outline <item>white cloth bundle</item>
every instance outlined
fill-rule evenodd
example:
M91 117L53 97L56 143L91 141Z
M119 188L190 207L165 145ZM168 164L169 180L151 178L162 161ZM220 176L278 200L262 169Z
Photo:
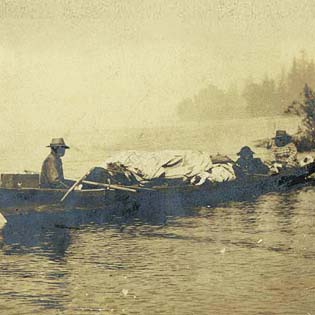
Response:
M162 175L166 178L172 178L191 179L191 183L201 185L207 180L214 182L220 182L235 179L233 168L231 163L213 164L211 160L210 153L207 152L184 150L177 151L169 150L154 152L142 151L125 151L114 154L111 158L107 159L102 167L106 168L107 163L121 163L126 166L131 170L140 171L143 175L144 179L148 180L161 177Z

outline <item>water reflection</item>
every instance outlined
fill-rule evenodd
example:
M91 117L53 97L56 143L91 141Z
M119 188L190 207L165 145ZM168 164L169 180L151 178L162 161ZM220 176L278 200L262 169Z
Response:
M305 314L314 312L315 246L313 241L315 233L314 219L315 213L311 211L315 193L311 188L294 193L265 195L254 202L236 203L214 208L203 208L187 211L181 216L172 216L166 211L156 215L157 220L148 221L136 216L127 218L116 217L98 224L89 224L78 228L53 227L37 230L27 225L23 231L17 231L11 226L4 231L0 256L0 305L5 314L88 314L92 313L109 314L279 314Z

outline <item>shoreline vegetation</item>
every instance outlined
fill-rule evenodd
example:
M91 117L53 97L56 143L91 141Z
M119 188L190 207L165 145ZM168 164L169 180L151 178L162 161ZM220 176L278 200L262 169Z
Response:
M298 131L292 135L292 139L296 146L299 152L309 152L315 150L315 95L314 91L310 88L308 84L305 84L303 91L298 98L291 103L286 109L285 113L293 115L300 117L300 122L298 127ZM256 140L256 147L260 147L263 148L267 146L271 139L266 137L265 139Z
M234 117L250 116L253 117L286 115L288 107L292 102L299 101L302 92L306 83L310 87L315 86L315 64L314 60L307 57L306 53L303 50L298 57L294 57L288 69L282 68L282 71L273 78L266 74L263 79L256 81L250 76L243 85L243 88L239 90L236 85L231 85L230 89L224 90L213 84L210 84L191 97L187 97L177 104L177 114L180 120L185 121L197 121L218 119L219 118L224 119Z
M201 90L195 95L180 102L177 107L177 114L180 120L184 122L204 121L216 119L226 119L248 117L256 118L260 117L291 116L298 116L301 120L298 127L298 131L292 135L293 140L297 147L299 152L312 151L315 147L315 94L311 87L315 85L315 64L313 59L309 59L304 51L301 51L300 56L293 59L292 63L287 72L284 67L279 75L272 79L266 75L264 79L259 82L255 82L250 77L245 84L243 89L240 93L235 86L225 91L213 85L209 85L205 88ZM257 140L256 147L266 147L271 138L266 138Z

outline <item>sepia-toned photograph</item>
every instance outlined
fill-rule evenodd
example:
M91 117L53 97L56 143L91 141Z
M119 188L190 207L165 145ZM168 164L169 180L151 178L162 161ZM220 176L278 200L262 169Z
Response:
M0 295L0 315L88 315L92 314L199 315L315 315L315 1L309 0L0 0Z

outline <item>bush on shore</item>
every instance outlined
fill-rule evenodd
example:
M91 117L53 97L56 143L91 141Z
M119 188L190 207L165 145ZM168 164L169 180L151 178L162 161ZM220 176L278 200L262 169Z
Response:
M293 140L297 147L300 152L306 151L310 151L315 149L315 95L312 89L306 84L305 84L301 99L302 100L295 101L289 106L286 112L296 115L301 117L301 124L299 125L297 133L293 135Z

